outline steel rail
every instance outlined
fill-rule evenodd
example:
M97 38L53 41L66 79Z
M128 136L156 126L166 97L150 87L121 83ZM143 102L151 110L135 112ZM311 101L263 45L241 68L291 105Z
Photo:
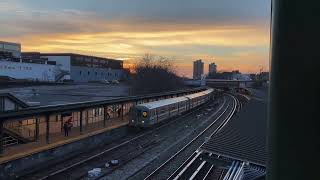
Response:
M179 154L196 140L208 130L216 123L216 121L228 110L229 104L226 109L213 121L210 125L201 132L187 144L183 147L177 152L168 159L157 168L153 171L146 177L145 176L144 180L150 179L160 170L167 164L172 160ZM231 112L231 113L228 114L226 119L223 121L227 120L228 122L231 118L236 109L237 105L236 97L235 99L232 95L226 94L229 96L233 98L234 106ZM217 129L210 135L210 138L213 134L217 133L217 130L219 130L221 126L220 124ZM212 115L208 118L211 118L216 114ZM206 142L202 143L200 147L205 143ZM222 127L226 124L224 123L222 124L224 124ZM168 178L169 179L173 174Z
M109 152L130 143L131 142L140 138L144 137L157 131L184 118L193 113L197 110L203 107L204 106L200 106L195 109L194 109L187 113L181 116L179 116L175 119L156 128L146 132L140 135L130 139L115 146L107 149L101 152L91 156L87 158L77 162L71 165L53 172L41 178L39 178L39 180L43 180L48 179L59 174L71 169L75 167L85 163L91 160ZM222 109L226 102L226 100L224 97L223 102L223 103L215 113L216 113Z
M233 98L234 101L233 102L235 103L232 111L228 115L227 117L221 125L208 137L210 138L216 133L220 131L231 118L237 108L237 103L240 102L236 100L238 99L233 96L234 95L226 94ZM187 160L174 171L167 179L171 179L177 172L178 171L184 166L185 166L185 168L173 179L176 180L187 170L187 168L192 164L193 160L190 164L190 161L187 166L184 165L189 161L189 159L197 152L195 152L190 156L189 156ZM213 167L213 164L205 176L204 180L209 173ZM201 147L206 143L204 142L199 146ZM223 125L222 127L220 126Z
M207 162L206 161L202 161L202 162L198 167L196 170L189 179L189 180L193 180L195 177L196 179L196 177L200 171ZM209 156L212 156L212 153L210 153Z
M209 169L203 179L203 180L207 179L208 176L214 167L214 165L211 165Z

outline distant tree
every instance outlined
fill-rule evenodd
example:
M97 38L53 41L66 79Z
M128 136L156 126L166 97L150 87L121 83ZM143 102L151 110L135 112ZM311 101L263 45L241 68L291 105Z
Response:
M158 56L154 56L149 54L145 54L142 58L138 60L135 66L132 84L133 92L136 94L155 93L168 91L180 89L184 87L182 79L177 75L176 76L175 68L173 64L172 60L166 57Z

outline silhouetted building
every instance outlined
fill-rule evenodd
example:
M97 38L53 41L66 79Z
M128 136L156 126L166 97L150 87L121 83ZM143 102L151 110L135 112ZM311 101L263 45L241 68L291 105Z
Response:
M214 63L210 63L209 66L209 75L212 74L216 74L217 72L217 65Z
M21 44L17 43L8 42L0 41L0 53L2 54L7 53L11 54L14 58L19 58L21 55Z
M213 79L217 79L234 80L248 80L249 78L250 77L246 75L242 75L240 71L239 70L235 70L235 71L228 72L214 73L210 74L210 72L208 78Z
M254 73L250 74L249 75L251 80L256 80L257 78L257 74L252 74Z
M194 61L193 64L193 79L201 79L202 74L203 76L204 70L204 64L201 59Z

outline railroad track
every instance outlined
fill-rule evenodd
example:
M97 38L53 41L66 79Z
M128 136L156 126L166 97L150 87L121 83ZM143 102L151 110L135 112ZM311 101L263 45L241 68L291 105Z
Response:
M206 179L212 179L217 180L222 179L225 173L224 169L222 169L204 161L200 158L200 152L193 156L193 157L191 161L189 161L187 165L180 171L178 171L171 175L168 179L172 179L176 180L181 179L191 179L189 180L196 179L201 179L205 180ZM214 156L213 154L209 154L209 156Z
M171 121L156 128L134 137L110 148L105 149L98 153L85 158L57 170L55 170L45 175L40 175L35 174L23 179L37 179L41 180L50 179L57 179L57 177L63 177L67 179L80 179L84 178L86 173L81 175L77 177L66 177L65 174L80 166L84 164L90 164L90 162L95 161L101 158L105 155L118 150L121 148L128 147L126 152L118 153L118 157L125 156L127 157L122 161L122 165L134 158L138 156L142 153L155 146L161 142L161 140L157 140L155 141L150 139L150 135L176 122L181 120L190 115L194 113L203 107L198 107L198 108ZM223 104L218 108L217 112L221 110L224 106L226 102L225 98L223 98ZM142 144L140 149L133 145L137 144ZM143 142L147 138L145 137L149 137L149 141ZM111 172L115 169L110 169L112 170L105 173L106 174ZM134 152L129 154L128 152Z
M206 173L204 173L200 170L204 167L205 163L201 162L199 166L195 166L196 168L193 174L188 174L192 176L185 176L186 169L184 169L185 165L189 165L188 164L188 162L193 161L199 161L197 156L199 156L201 152L194 152L181 166L170 175L167 177L160 177L163 170L166 167L170 166L170 162L171 163L185 150L193 143L201 137L206 132L212 130L212 126L225 114L228 109L229 108L226 108L223 113L222 113L206 128L188 143L177 152L174 154L158 167L144 178L145 180L154 179L190 179L198 178L199 174L203 176L203 178L209 177L210 173L213 169L215 167L209 167L208 171L203 171ZM240 102L234 96L230 95L227 96L230 96L233 100L233 104L231 108L231 110L219 125L218 127L214 129L212 133L210 133L209 138L210 138L215 134L219 132L229 121L232 117L238 107ZM188 166L194 166L194 164L192 163ZM206 142L204 142L198 147L200 147Z
M219 180L224 178L226 174L230 173L231 172L226 172L226 170L220 167L211 164L211 163L207 162L201 158L201 156L202 152L196 151L173 173L166 179L175 180L190 179L188 180L196 179L200 179L204 180L208 179ZM232 116L232 115L227 117L228 120L224 121L226 122L220 125L218 130L212 133L210 137L211 137L216 133L220 131L223 127L229 121ZM242 108L242 103L237 98L233 97L233 98L236 103L238 107L234 106L234 108L233 113L237 108ZM206 154L211 157L215 156L214 158L218 159L221 157L213 154ZM205 143L203 143L200 147L204 144Z
M204 180L208 179L213 180L218 180L223 179L223 178L226 173L225 169L219 167L211 164L210 163L205 161L201 158L201 153L203 152L196 152L186 160L175 172L171 174L169 178L166 179L170 180L177 180L190 179L188 180L196 179L200 179ZM215 156L215 158L219 159L219 156L213 155L214 154L209 154L210 158L211 157Z
M119 171L114 174L108 176L104 176L97 178L100 179L129 179L136 175L140 171L147 167L149 167L149 165L153 164L153 161L157 161L159 157L159 155L161 156L159 151L158 150L159 153L154 153L151 158L144 159L144 160L141 164L143 165L133 166L126 166L127 169L121 168L122 170ZM177 142L176 138L174 138L175 134L172 139L176 139L174 140L169 143L168 142L166 147L161 149L161 152L166 151L171 151L171 148L177 146L179 146L185 143L180 143L186 140L185 139L186 136L184 136ZM200 121L202 125L199 125L203 127L199 129L201 129L207 126L210 122L212 118L212 116L216 116L224 106L223 104L219 109L210 115L209 114L210 118L206 118L206 120L202 120ZM196 129L192 128L190 133L186 133L189 134L188 136L194 133ZM193 118L192 121L198 124L199 124L199 120ZM119 176L115 175L117 174L122 174ZM152 151L158 151L154 149L153 149ZM129 173L128 174L128 169L130 169ZM198 128L197 126L196 130Z
M265 168L253 165L247 166L246 162L242 161L235 160L231 158L223 157L219 155L202 152L198 150L191 155L175 172L171 174L169 178L165 179L172 180L182 180L187 179L191 180L195 179L199 180L207 180L205 179L216 180L239 179L240 177L245 176L249 179L254 179L263 177L265 174ZM235 95L237 96L236 100L239 107L236 109L242 108L244 103L250 100L246 97L241 95ZM204 159L202 159L203 155L208 156L214 159L218 160L217 163L211 164L213 163L208 162ZM221 164L219 163L219 160L225 163Z

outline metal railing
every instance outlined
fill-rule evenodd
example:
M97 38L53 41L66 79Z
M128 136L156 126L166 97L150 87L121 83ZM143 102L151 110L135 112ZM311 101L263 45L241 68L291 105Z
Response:
M3 146L6 147L15 145L19 143L19 141L17 139L10 136L6 136L8 137L3 137Z

